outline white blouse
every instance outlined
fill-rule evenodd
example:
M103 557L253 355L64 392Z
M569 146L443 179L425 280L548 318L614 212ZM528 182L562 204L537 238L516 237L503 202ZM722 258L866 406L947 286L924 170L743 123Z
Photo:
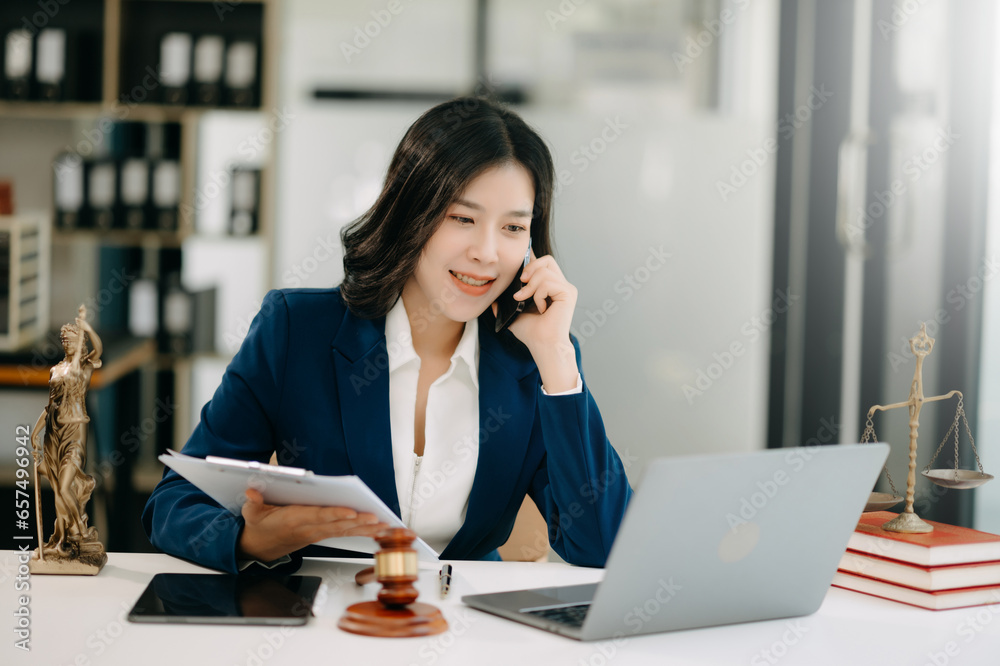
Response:
M410 325L401 297L387 315L385 329L389 366L390 425L396 488L403 522L440 554L463 524L477 466L479 449L478 323L476 319L469 321L450 361L449 369L429 387L426 406L424 455L418 457L414 452L415 409L420 360L413 347Z

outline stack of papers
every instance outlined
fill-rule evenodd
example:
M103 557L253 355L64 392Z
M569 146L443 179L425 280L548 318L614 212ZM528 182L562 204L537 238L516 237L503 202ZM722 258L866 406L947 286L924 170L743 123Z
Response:
M238 516L246 500L245 489L253 488L261 492L266 503L276 505L338 506L374 514L380 521L392 527L406 527L399 518L358 476L323 476L301 469L264 464L258 462L215 457L197 458L170 450L168 454L159 455L159 460L179 474L232 513ZM377 542L369 537L338 537L319 541L319 545L367 553L374 553L378 548ZM420 560L437 562L438 554L419 537L413 544Z

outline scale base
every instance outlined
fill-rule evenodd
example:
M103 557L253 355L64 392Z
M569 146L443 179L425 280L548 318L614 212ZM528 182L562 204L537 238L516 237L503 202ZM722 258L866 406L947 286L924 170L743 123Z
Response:
M888 521L881 526L884 530L902 533L928 533L933 531L933 526L920 519L917 515L911 512L905 512L900 514L895 518Z

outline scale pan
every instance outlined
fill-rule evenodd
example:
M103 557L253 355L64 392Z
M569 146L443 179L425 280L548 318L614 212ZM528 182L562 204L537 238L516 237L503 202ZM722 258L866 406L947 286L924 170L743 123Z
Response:
M866 505L863 511L866 512L880 511L888 509L902 501L902 497L896 496L889 493L876 492L872 492Z
M945 487L959 489L965 489L974 488L981 485L994 478L992 475L971 470L939 469L926 470L921 473L935 484Z

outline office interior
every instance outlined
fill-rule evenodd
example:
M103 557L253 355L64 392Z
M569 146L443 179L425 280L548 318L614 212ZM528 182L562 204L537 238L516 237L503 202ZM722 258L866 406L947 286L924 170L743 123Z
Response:
M34 424L48 397L44 385L27 385L26 375L59 361L55 331L85 303L96 331L137 367L90 390L89 469L98 481L89 512L110 551L151 551L137 518L163 467L156 456L184 444L270 288L331 287L342 279L339 230L373 204L393 150L408 125L434 103L459 95L500 99L536 127L549 143L558 173L553 224L557 260L580 293L572 329L582 348L584 374L634 487L653 458L861 441L869 406L907 400L915 365L908 341L925 325L936 346L922 367L927 396L961 390L975 449L962 427L959 466L995 474L1000 462L1000 321L997 254L1000 250L997 7L987 0L821 2L817 0L374 0L354 3L319 0L8 0L0 10L4 39L4 95L0 102L0 183L10 184L4 230L28 220L40 234L39 322L32 339L8 342L0 414L0 468L7 496L14 494L17 426ZM1000 533L1000 483L962 491L935 487L917 474L916 511L923 517ZM55 90L35 76L49 60L35 50L30 89L19 90L11 73L24 56L8 35L27 31L38 45L46 29L65 30L64 73ZM921 411L918 465L952 466L955 447L945 436L957 410L953 399ZM904 409L875 416L877 438L893 445L887 466L897 488L905 485L910 430ZM85 174L89 195L101 190L100 177L121 178L116 204L76 203L63 174ZM124 161L136 159L161 176L134 205L124 201Z

